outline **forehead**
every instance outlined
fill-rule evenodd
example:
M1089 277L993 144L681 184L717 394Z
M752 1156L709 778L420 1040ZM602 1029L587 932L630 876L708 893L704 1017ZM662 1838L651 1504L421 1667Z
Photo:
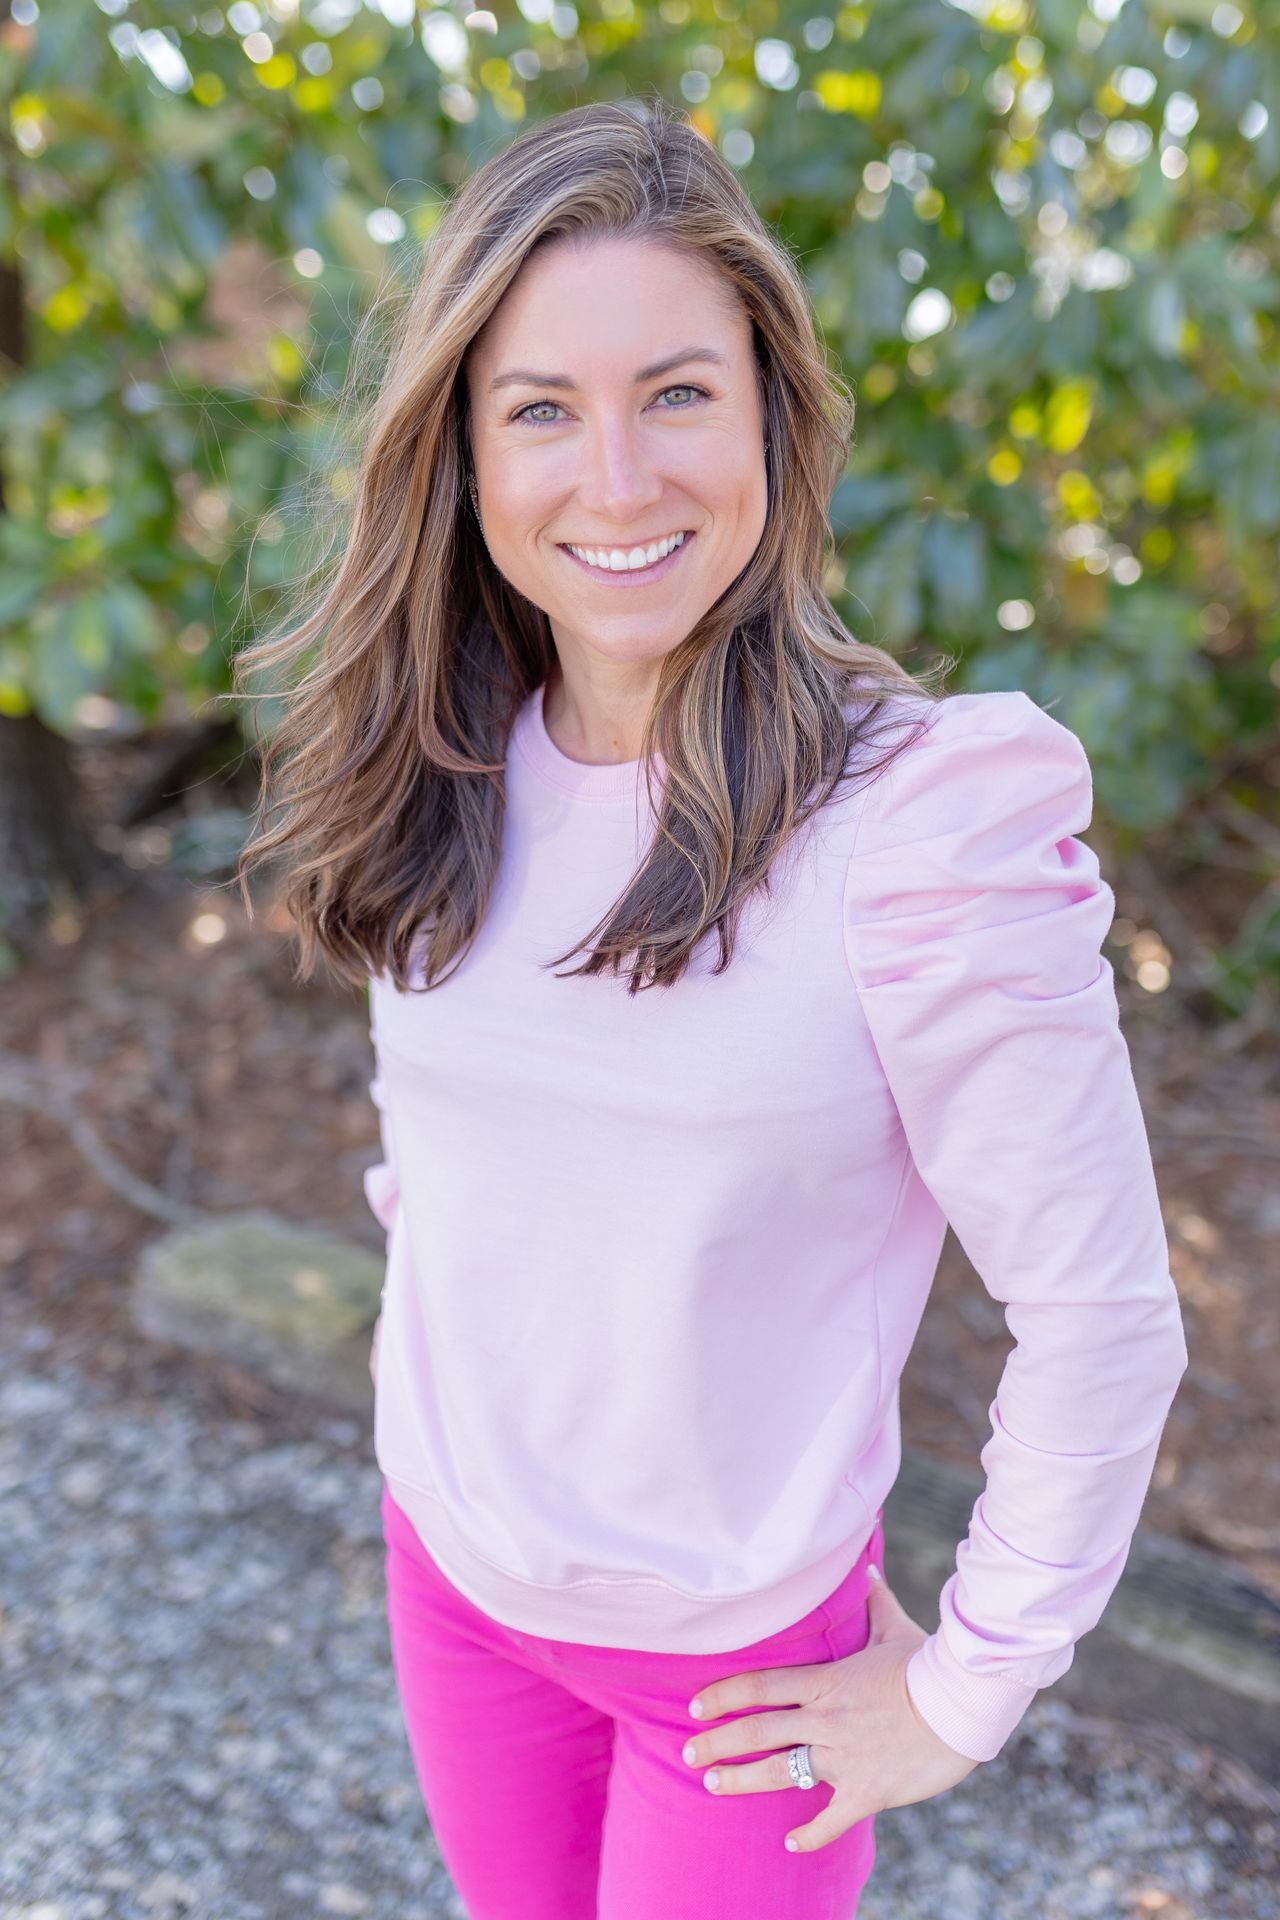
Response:
M633 379L640 369L695 343L723 354L730 372L750 337L750 324L735 291L713 265L698 255L656 241L610 236L572 244L562 239L536 250L521 268L466 357L469 378L483 383L517 364L549 373L564 372L581 381Z

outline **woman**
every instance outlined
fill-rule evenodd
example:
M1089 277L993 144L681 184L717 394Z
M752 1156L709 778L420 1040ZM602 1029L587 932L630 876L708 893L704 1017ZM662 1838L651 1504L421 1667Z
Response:
M277 665L324 641L265 754L287 815L251 856L287 853L302 962L368 985L384 1158L365 1178L389 1251L373 1368L392 1658L414 1761L438 1844L473 1920L848 1920L874 1863L874 1814L940 1794L1002 1749L1037 1690L1061 1676L1119 1580L1186 1351L1150 1158L1103 943L1115 903L1089 847L1090 769L1077 738L1019 691L944 696L844 630L823 592L830 493L847 457L852 403L824 366L800 276L711 147L659 102L586 106L531 129L478 171L445 213L402 319L357 459L349 530L309 617L250 656ZM897 1391L950 1221L1016 1337L992 1410L986 1485L927 1635L882 1581L882 1509L901 1462Z

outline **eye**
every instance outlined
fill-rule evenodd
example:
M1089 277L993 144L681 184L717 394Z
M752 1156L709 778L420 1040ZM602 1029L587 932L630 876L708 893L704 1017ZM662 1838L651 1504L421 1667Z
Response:
M552 423L538 420L525 420L525 416L531 414L535 408L546 407L558 407L560 403L547 399L535 402L527 403L508 417L512 422L524 420L526 425L535 426ZM697 396L703 400L711 397L709 391L697 385L689 383L682 383L662 390L664 395L672 393L685 393ZM659 409L669 411L690 411L693 401L681 406Z
M541 421L526 420L525 416L531 413L537 407L557 407L559 403L549 400L543 400L538 402L530 403L514 412L510 417L511 422L522 421L528 425L549 424Z

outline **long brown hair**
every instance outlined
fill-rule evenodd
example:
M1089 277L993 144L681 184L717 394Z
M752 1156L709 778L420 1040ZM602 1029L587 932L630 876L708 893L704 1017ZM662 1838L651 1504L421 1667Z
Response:
M253 670L270 672L283 717L260 741L262 774L258 824L279 809L284 817L244 847L237 874L249 914L248 870L284 855L283 901L298 937L297 978L311 977L319 948L339 977L359 986L386 969L402 992L420 951L428 990L463 959L483 920L501 858L506 748L516 714L556 661L549 620L495 569L469 505L467 352L536 245L608 235L647 238L701 256L738 294L752 323L768 446L768 511L759 547L732 585L663 659L641 751L651 780L655 747L667 762L656 829L644 860L599 924L550 966L587 952L576 973L619 972L630 956L629 989L675 983L710 927L719 933L718 973L731 961L739 911L785 844L852 772L875 778L895 753L850 769L850 749L880 738L889 696L907 692L915 709L934 707L949 658L913 677L883 649L851 638L822 589L835 550L827 506L847 460L855 413L852 392L824 363L801 274L714 148L659 97L582 105L528 129L476 171L448 205L426 246L421 276L394 307L384 374L352 426L354 478L308 586L311 610L237 656L237 696ZM289 687L289 673L305 657L308 670Z

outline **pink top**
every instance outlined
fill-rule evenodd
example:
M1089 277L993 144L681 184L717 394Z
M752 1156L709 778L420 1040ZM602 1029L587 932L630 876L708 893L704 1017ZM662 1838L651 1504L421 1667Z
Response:
M624 979L562 977L542 964L588 933L634 871L651 826L639 764L585 765L563 756L545 730L539 689L521 708L507 761L505 838L497 888L476 946L446 984L423 995L371 978L370 1013L384 1156L364 1184L389 1243L374 1421L378 1467L447 1576L473 1603L515 1630L588 1644L685 1653L728 1652L789 1626L825 1598L858 1559L901 1466L898 1390L950 1223L1014 1335L980 1458L988 1476L941 1597L940 1626L911 1658L906 1679L917 1709L945 1742L977 1761L995 1756L1039 1689L1062 1675L1120 1579L1187 1350L1145 1130L1103 945L1115 900L1080 832L1091 820L1090 766L1076 736L1019 691L948 695L886 775L828 803L744 912L734 962L716 977L717 940L704 940L680 984L628 994Z

